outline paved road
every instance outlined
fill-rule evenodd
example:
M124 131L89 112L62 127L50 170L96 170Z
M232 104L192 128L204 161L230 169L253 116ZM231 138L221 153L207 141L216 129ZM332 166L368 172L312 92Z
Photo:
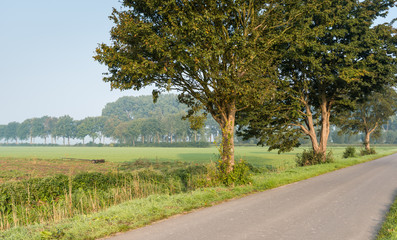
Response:
M322 240L351 240L355 239L359 240L374 239L388 209L397 193L397 154L370 162L358 165L278 188L259 193L184 215L174 217L151 225L146 227L115 236L110 239L117 240L127 239L162 240L235 240L247 239L251 240L262 239L279 240L283 239Z

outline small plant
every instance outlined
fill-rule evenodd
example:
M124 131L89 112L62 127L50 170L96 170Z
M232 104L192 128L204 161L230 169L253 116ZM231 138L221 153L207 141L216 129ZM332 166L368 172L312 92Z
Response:
M326 155L323 153L314 153L314 151L312 150L304 150L301 154L297 154L296 158L295 160L298 166L306 166L320 164L325 163L329 163L334 162L332 151L329 151Z
M362 156L376 154L376 152L374 148L370 148L369 150L365 149L363 149L360 151L360 155Z
M356 155L356 150L355 148L350 146L351 147L346 147L346 148L343 154L343 158L348 158L355 157Z
M238 185L248 184L250 181L250 170L249 166L244 160L240 160L238 163L233 166L233 170L230 172L226 170L229 169L229 165L221 161L219 161L218 170L218 178L221 183L227 186L230 186L235 184Z

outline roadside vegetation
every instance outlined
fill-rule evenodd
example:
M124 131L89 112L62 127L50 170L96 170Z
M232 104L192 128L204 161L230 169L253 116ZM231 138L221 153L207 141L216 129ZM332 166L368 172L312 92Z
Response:
M377 240L388 240L397 239L397 197L394 202L390 208L389 213L388 213L384 222L378 234Z
M0 238L9 239L93 239L139 227L164 218L198 208L210 206L228 199L240 197L253 192L273 188L322 174L331 171L377 158L394 152L394 147L377 147L377 155L368 155L350 158L342 158L345 148L341 147L332 148L334 161L330 163L301 167L297 166L297 157L302 151L279 155L273 152L262 152L263 162L256 162L252 156L262 148L254 147L245 147L244 152L254 161L235 165L235 174L228 174L229 179L225 179L219 170L217 163L209 159L205 162L185 161L149 161L144 159L125 162L107 162L103 164L93 164L80 161L29 159L0 159L8 167L4 172L13 173L12 168L19 169L18 177L3 178L3 182L0 186L0 225L1 231ZM41 176L23 174L24 170L17 165L37 165L34 171L43 172ZM50 171L50 169L62 166L63 172ZM92 169L87 170L87 164L91 164ZM270 159L274 156L279 156L278 160ZM108 172L103 168L109 167Z

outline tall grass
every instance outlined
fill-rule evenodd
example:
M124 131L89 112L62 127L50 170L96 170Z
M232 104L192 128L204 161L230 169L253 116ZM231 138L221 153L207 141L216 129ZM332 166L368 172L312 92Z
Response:
M123 202L156 194L163 194L170 195L187 191L212 184L210 180L211 178L206 171L197 171L193 174L190 173L196 168L190 168L180 169L172 174L166 175L158 171L147 169L135 171L131 173L109 173L105 174L93 173L79 174L75 176L70 176L60 175L53 177L41 179L32 179L20 182L7 183L0 186L0 230L5 230L13 227L22 226L38 223L58 222L63 219L68 218L81 214L86 214L100 211ZM53 189L47 189L48 183L52 185ZM35 192L31 193L33 187Z

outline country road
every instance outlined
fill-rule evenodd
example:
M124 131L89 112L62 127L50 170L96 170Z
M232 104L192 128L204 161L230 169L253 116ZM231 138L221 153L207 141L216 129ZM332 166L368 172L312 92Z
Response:
M115 236L109 239L116 240L128 239L161 240L236 240L246 239L253 240L260 239L279 240L283 239L304 240L358 240L375 239L376 235L397 191L397 153L380 159L336 171L296 183L259 193L211 207L203 209L155 223L149 226Z

